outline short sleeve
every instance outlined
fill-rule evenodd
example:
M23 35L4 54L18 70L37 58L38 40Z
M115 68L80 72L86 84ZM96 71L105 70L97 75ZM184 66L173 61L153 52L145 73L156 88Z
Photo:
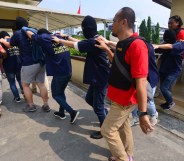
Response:
M148 49L144 41L140 40L141 39L136 39L136 40L132 42L132 43L128 49L125 57L125 61L130 65L131 73L132 77L134 78L138 78L147 77L148 73Z
M184 40L184 30L182 28L179 33L177 35L177 40Z

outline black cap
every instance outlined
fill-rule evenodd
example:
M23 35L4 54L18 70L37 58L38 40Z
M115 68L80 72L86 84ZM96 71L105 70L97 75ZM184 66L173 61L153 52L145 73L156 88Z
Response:
M170 29L171 30L165 30L163 37L164 41L167 43L168 43L172 44L176 42L176 32L175 31Z
M5 38L5 36L9 36L10 38L10 35L5 31L1 31L0 34L0 38Z
M38 35L45 34L53 34L46 29L44 28L41 29L39 29L37 33Z
M22 27L26 26L24 27L28 27L28 22L25 18L21 17L17 16L19 17L16 17L16 27L19 31Z
M83 34L85 37L85 38L89 39L87 38L91 38L98 34L97 30L97 26L96 22L94 18L88 15L89 16L86 16L82 22L81 27L82 25Z

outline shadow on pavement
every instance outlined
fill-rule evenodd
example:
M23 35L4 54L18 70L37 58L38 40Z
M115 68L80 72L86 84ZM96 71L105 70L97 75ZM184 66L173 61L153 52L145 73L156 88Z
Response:
M107 157L111 155L108 149L104 147L104 143L101 145L102 140L92 140L89 136L99 124L93 121L98 119L96 117L92 110L84 109L79 109L80 113L79 117L74 125L70 123L70 116L66 113L67 119L63 120L57 118L52 114L56 111L53 108L49 113L42 112L41 105L37 105L38 110L33 113L26 113L21 110L25 105L25 100L20 103L15 103L9 99L11 93L7 92L3 92L4 101L4 105L7 109L9 111L13 113L22 114L27 116L31 119L40 124L46 126L45 130L40 130L38 134L42 141L47 141L52 149L62 160L67 161L92 161L107 160ZM50 130L50 127L54 127L59 130L54 131ZM53 101L51 103L51 109L53 105L54 107ZM104 159L99 159L100 156ZM37 103L35 104L41 104L41 102ZM39 97L39 101L41 101L40 99Z

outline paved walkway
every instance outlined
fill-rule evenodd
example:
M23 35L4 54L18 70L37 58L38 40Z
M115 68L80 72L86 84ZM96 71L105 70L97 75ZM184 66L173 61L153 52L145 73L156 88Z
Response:
M6 81L4 79L3 85L4 89L3 104L1 106L3 114L0 120L0 161L107 161L107 157L111 155L104 139L96 140L91 139L89 135L92 131L97 130L99 125L97 119L92 110L85 102L83 98L85 96L85 92L70 83L66 91L68 103L73 107L80 110L80 114L79 117L74 125L69 123L70 119L68 114L67 119L63 120L58 119L53 116L54 111L58 110L58 106L52 98L49 101L52 110L48 113L43 112L41 109L42 102L38 95L34 95L35 104L38 105L38 110L34 113L26 113L22 112L22 108L25 106L25 102L17 103L13 102L13 97L8 86ZM184 155L183 151L184 143L184 139L170 132L159 126L155 126L155 131L149 135L144 135L140 130L139 126L133 127L133 131L135 144L135 161L183 161ZM184 126L183 122L180 121L181 127L177 129L180 133L183 133ZM164 117L170 117L168 116L161 116L164 121ZM159 125L166 127L163 123Z

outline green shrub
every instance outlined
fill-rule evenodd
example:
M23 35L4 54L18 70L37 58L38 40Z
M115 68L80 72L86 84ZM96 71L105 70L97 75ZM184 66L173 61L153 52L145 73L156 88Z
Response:
M109 40L109 38L111 31L107 30L106 33L106 39ZM98 34L104 36L104 30L100 30L99 29Z
M71 55L75 56L79 56L86 57L87 53L81 53L75 49L74 48L70 48L70 51Z
M72 35L72 37L80 40L84 40L86 38L82 35Z

